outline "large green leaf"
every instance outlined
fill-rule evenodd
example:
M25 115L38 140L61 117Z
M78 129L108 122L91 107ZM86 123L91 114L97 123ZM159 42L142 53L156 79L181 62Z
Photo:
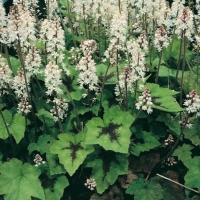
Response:
M141 152L148 151L151 149L152 149L159 146L160 144L161 143L157 140L156 140L154 136L151 135L153 134L144 131L139 134L138 135L137 139L141 140L142 138L143 142L141 143L137 143L137 142L132 146L130 148L130 152L136 156L139 156Z
M128 173L128 166L127 155L125 154L116 153L111 151L106 151L97 156L98 158L92 160L92 159L86 163L86 167L92 167L92 171L91 178L94 178L97 184L96 188L98 193L102 194L107 188L115 182L119 175L126 174Z
M188 161L190 162L184 163L187 167L189 170L188 169L187 173L184 178L185 180L185 185L192 188L198 188L199 192L200 190L200 177L199 179L200 171L200 156L197 156L193 158Z
M83 162L88 154L92 153L94 150L93 146L89 145L85 145L84 140L85 136L86 135L82 132L78 134L74 134L69 132L70 133L63 133L58 136L59 140L54 143L53 144L50 149L50 152L54 154L58 154L59 160L61 164L63 164L67 172L71 175L75 174L74 173Z
M106 110L106 111L103 117L103 121L101 118L97 117L92 118L86 125L87 129L86 136L86 144L98 144L104 148L106 150L111 150L117 152L124 153L128 153L129 143L130 145L130 139L131 133L129 128L134 120L134 117L127 112L121 111L119 107L118 106L114 106Z
M20 113L16 113L13 117L12 115L8 110L4 110L2 113L2 116L0 116L0 138L4 139L8 138L8 131L15 139L17 144L18 143L19 143L22 138L24 137L25 127L25 117ZM3 115L3 119L2 117ZM4 122L5 119L5 123ZM6 125L4 124L6 123Z
M16 159L11 159L10 162L6 162L1 165L0 166L0 194L4 194L4 199L7 200L31 200L31 197L36 197L40 199L45 200L45 197L44 192L41 186L40 180L38 178L39 174L40 176L40 171L36 167L31 165L28 163L22 164L22 162Z
M160 184L155 181L151 180L146 181L142 178L140 178L138 179L133 181L126 191L127 195L128 194L134 195L134 200L160 200L164 199L164 191L161 186Z
M63 175L56 178L58 179L52 181L54 182L53 188L51 185L47 188L44 190L46 199L48 200L52 200L61 199L61 198L63 195L64 189L69 185L68 178L67 180L66 176Z
M184 110L184 109L180 107L176 100L173 96L174 95L178 94L178 92L171 90L167 88L160 88L158 84L148 83L147 86L148 87L150 88L151 96L153 101L152 108L153 108L164 111L169 112L179 112Z

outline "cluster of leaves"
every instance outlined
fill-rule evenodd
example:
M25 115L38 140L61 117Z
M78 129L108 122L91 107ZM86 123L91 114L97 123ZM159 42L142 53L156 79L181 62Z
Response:
M98 62L99 58L95 55L97 63L97 73L101 84L105 84L103 94L95 96L92 94L83 100L84 90L80 89L76 81L78 73L68 59L70 52L66 50L65 65L69 66L70 76L63 80L62 88L64 92L62 96L69 104L68 116L61 124L54 122L49 107L46 102L47 98L43 93L44 79L32 80L31 88L33 105L33 112L26 115L17 113L16 104L11 95L4 95L0 101L0 148L2 161L0 165L0 193L5 200L12 199L21 200L38 199L45 200L67 198L71 195L71 199L95 199L95 194L100 199L114 199L113 186L117 186L123 192L121 199L125 196L136 200L159 199L185 199L192 200L200 198L187 190L183 191L179 188L156 176L156 173L160 172L173 180L200 191L200 161L199 148L200 142L199 119L193 119L193 129L184 128L183 137L179 138L182 133L182 129L179 123L180 116L184 109L176 101L179 96L178 87L174 84L176 77L176 70L166 66L171 62L178 63L178 46L180 46L180 39L174 38L173 46L169 46L166 50L164 58L161 63L159 78L159 84L154 84L155 70L159 61L157 57L151 62L146 57L150 70L150 77L145 84L151 91L153 113L149 115L141 110L136 110L133 103L135 99L131 96L130 101L131 106L127 109L115 102L114 88L117 81L116 69L111 68L107 71L107 63ZM193 89L199 90L198 81L194 81L193 85L187 78L193 76L198 78L194 71L186 70L182 89L185 95ZM177 158L178 165L170 167L163 162L170 156L168 154L173 147L177 148L170 154ZM90 192L84 185L86 178L94 178L97 184L94 192ZM165 146L164 141L170 133L179 143L174 146ZM19 59L11 57L11 62L15 75L20 65ZM45 162L36 167L34 161L36 153L40 155ZM59 1L65 9L59 9L65 15L69 5L64 1ZM67 37L67 50L71 45L73 39L69 33ZM74 197L78 189L80 193L87 194L83 197ZM186 56L189 60L194 55L189 49ZM142 92L138 89L135 94L137 98ZM176 84L180 84L181 78L179 74ZM120 61L119 66L124 67L124 62ZM76 43L80 42L80 38L76 37ZM69 92L65 91L66 86ZM180 179L176 178L179 174ZM173 172L176 177L172 176Z

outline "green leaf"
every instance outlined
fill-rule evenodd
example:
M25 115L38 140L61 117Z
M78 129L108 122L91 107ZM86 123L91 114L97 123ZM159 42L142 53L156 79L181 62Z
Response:
M16 143L18 144L20 141L24 136L25 128L26 128L25 117L21 115L23 114L19 113L16 113L18 114L15 114L13 118L10 127L9 125L9 130L11 134L12 134L15 139Z
M184 110L184 109L180 107L176 100L173 96L174 95L178 94L178 92L171 90L167 88L160 88L158 84L148 83L147 86L148 87L150 88L152 100L153 101L152 108L154 108L162 111L171 112L179 112Z
M190 161L192 157L191 158L192 152L189 150L192 150L194 147L190 145L186 144L182 144L184 145L177 147L173 153L173 156L177 156L179 160L180 160L185 164L187 164L187 162L191 162Z
M0 117L0 137L1 139L5 139L8 138L8 132L6 128L6 126L7 124L7 129L10 124L12 119L12 115L8 110L4 110L3 112L2 110L2 115ZM4 121L5 119L5 123ZM6 125L5 124L6 122Z
M54 154L58 154L59 160L61 164L63 164L66 170L70 175L70 176L73 175L78 168L83 162L88 154L92 153L94 150L93 146L89 145L85 145L83 141L84 141L85 136L86 135L82 132L78 134L68 133L63 133L58 136L59 140L57 141L51 146L50 151L50 152Z
M137 138L138 139L142 139L143 141L143 143L137 143L130 147L130 152L136 156L139 156L141 152L149 151L149 150L159 146L160 144L160 142L159 141L155 139L155 137L151 135L151 133L143 131Z
M4 198L6 200L22 200L20 199L27 200L31 200L31 197L36 197L40 199L45 200L45 197L44 192L41 186L40 180L38 178L39 174L40 176L40 171L36 167L31 165L28 163L22 164L22 162L16 159L11 159L10 162L6 162L1 165L0 166L0 194L5 195Z
M193 127L190 129L186 127L184 130L184 136L185 138L190 140L192 143L193 144L197 146L200 144L200 130L199 132L200 128L200 124L197 118L194 122L193 120Z
M101 194L111 185L115 182L119 175L126 174L128 173L128 166L127 155L125 154L116 153L109 151L104 151L101 156L97 156L101 158L92 159L91 161L87 162L86 167L92 167L92 173L90 177L95 179L95 180L97 184L96 188L98 193Z
M188 167L189 171L188 169L187 173L184 178L185 182L185 185L192 188L198 188L199 191L200 189L200 181L199 177L200 173L200 156L197 156L193 158L188 162L184 164Z
M128 153L129 143L130 145L130 139L131 133L129 128L134 120L134 117L127 112L121 111L119 107L118 106L114 106L106 110L106 111L103 117L103 121L101 118L97 117L92 118L86 125L87 130L86 137L86 144L98 144L104 148L106 150L111 150L117 152L124 153Z
M2 115L0 117L0 138L4 139L8 138L8 130L10 134L12 134L15 139L17 144L18 144L23 137L24 137L25 127L25 117L20 113L15 114L13 118L12 115L8 110L4 110L2 113ZM3 115L3 119L2 117ZM4 122L5 119L5 123ZM6 123L6 125L4 124Z
M51 142L55 140L52 136L48 135L41 135L38 140L37 143L33 143L29 144L28 148L29 152L30 155L33 151L37 151L41 153L42 154L49 152L50 144Z
M51 186L48 188L44 190L46 199L48 200L52 200L61 199L62 195L63 197L64 189L69 185L68 178L67 180L66 176L60 176L55 179L57 180L54 180L54 185L53 187Z
M128 194L134 195L134 200L160 200L164 199L164 191L161 186L160 184L155 181L151 180L146 181L142 178L140 178L138 179L133 181L126 191L127 195Z

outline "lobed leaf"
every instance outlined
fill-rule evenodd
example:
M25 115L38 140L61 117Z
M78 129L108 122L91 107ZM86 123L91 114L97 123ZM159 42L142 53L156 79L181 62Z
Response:
M70 176L73 175L78 168L83 162L88 154L92 153L94 150L93 146L89 145L85 145L84 140L85 136L83 132L82 132L78 134L70 133L71 132L67 133L63 133L58 136L59 140L53 143L53 144L50 149L50 152L58 155L60 163L63 164L66 170L70 175Z
M184 178L185 182L185 185L192 188L198 188L199 192L200 190L200 181L199 177L200 173L200 156L197 156L193 158L188 162L186 163L185 164L189 170L188 169L187 173Z
M98 144L104 148L106 150L111 150L117 152L124 153L128 153L129 143L130 145L130 139L131 133L129 128L134 120L134 117L127 112L121 111L119 107L118 106L114 106L106 110L106 111L103 117L103 121L101 118L97 117L92 118L86 125L87 130L86 135L86 141L85 139L86 144Z
M127 195L128 194L134 195L134 200L160 200L164 199L164 191L161 186L160 184L155 181L151 180L146 181L142 178L140 178L135 180L131 183L131 184L126 191Z
M0 194L4 195L4 199L7 200L21 200L19 199L27 200L31 200L31 197L36 197L40 199L45 200L45 197L44 192L41 186L40 180L38 178L39 174L40 176L40 171L36 167L31 165L28 163L23 164L20 160L13 158L15 159L12 159L8 162L3 163L0 167Z
M148 87L150 88L152 100L153 101L152 108L154 108L162 111L171 112L179 112L184 110L184 109L180 107L176 100L176 99L172 96L177 94L180 93L175 91L167 88L160 88L158 84L148 83L147 86Z

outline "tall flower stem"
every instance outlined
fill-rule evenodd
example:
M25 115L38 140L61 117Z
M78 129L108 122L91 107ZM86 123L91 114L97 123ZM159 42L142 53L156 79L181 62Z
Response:
M71 18L72 20L70 13L70 7L69 0L67 0L67 12L68 16L69 24L72 34L72 39L75 47L77 47L77 45L74 37L75 35L73 29L72 22Z
M182 52L183 38L183 30L181 34L181 39L179 51L178 63L177 67L176 76L175 80L177 81L180 67Z
M64 133L62 132L64 132L62 126L60 118L58 112L58 110L56 102L53 104L55 104L56 116L57 114L58 121L58 125L60 129L60 132Z
M86 38L88 39L87 26L86 20L85 17L85 7L83 3L83 13L84 25Z
M162 51L163 53L162 49L160 52L159 61L157 69L156 78L155 83L157 84L158 83L158 79L160 68L162 57Z
M101 53L100 44L101 40L100 36L101 26L101 22L100 9L100 2L98 5L98 12L99 16L98 21L98 41L99 55L99 59L101 57Z
M101 109L102 105L102 100L104 88L106 80L106 77L111 64L110 61L109 63L106 70L103 80L101 90L100 100L100 104L99 111Z
M183 33L183 44L184 42L183 47L183 56L182 71L181 77L180 92L180 97L179 104L182 105L183 88L184 74L185 67L186 53L186 41L185 30Z
M82 128L78 114L78 112L76 108L75 104L70 94L70 93L65 85L63 85L67 94L70 99L71 102L73 106L77 121L78 127L79 127L79 131L83 130L82 129Z
M10 57L7 46L6 44L3 44L4 49L6 57L8 64L8 65L12 72L13 72L12 65L10 59Z

